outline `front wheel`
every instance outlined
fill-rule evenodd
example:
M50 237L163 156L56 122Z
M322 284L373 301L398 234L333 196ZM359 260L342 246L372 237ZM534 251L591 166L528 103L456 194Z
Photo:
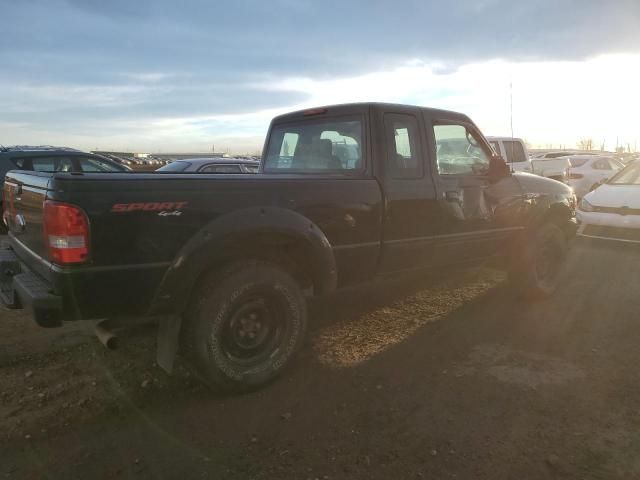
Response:
M195 298L194 304L186 319L184 337L187 358L200 378L216 389L228 392L240 392L249 391L263 386L279 375L303 343L307 322L306 301L298 284L286 271L275 265L258 260L230 265L218 273L205 278Z
M510 273L510 280L519 294L528 299L539 299L550 296L556 290L567 255L567 241L561 229L556 224L546 223L540 227L526 243L524 251L520 251L514 258Z

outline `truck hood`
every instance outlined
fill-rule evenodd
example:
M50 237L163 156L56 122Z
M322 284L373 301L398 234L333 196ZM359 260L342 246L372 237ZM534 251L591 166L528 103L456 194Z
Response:
M572 188L558 181L536 175L523 172L517 172L512 175L518 180L524 193L530 193L552 195L573 195Z
M595 206L616 208L627 207L633 209L640 209L640 186L636 185L614 185L604 184L588 194L584 197L589 203Z

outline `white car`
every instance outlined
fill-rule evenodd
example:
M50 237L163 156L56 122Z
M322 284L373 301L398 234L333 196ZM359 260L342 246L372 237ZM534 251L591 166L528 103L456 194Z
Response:
M628 166L605 183L583 197L579 205L577 213L577 219L579 223L578 235L586 237L608 239L631 243L640 243L640 163L635 163Z
M567 157L570 163L569 178L569 185L573 188L575 193L579 199L612 177L622 169L624 165L611 157L605 156L583 155L576 155Z

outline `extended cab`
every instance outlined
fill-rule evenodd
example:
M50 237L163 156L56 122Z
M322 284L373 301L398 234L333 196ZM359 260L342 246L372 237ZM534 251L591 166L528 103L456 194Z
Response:
M258 175L116 174L10 172L6 178L4 219L10 230L10 250L0 251L0 293L7 306L31 308L36 321L43 326L60 326L64 321L146 317L159 319L158 360L163 367L170 370L178 344L201 378L221 389L236 391L259 387L276 376L302 344L307 321L305 296L325 294L339 288L378 277L416 269L437 270L476 264L497 256L506 258L514 286L531 297L552 293L569 241L575 233L575 196L564 184L527 174L513 174L466 115L447 111L399 105L367 103L332 106L291 113L275 118L270 126Z

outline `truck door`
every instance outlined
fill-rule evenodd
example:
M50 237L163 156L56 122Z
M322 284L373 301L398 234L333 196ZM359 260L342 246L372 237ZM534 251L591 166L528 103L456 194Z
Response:
M430 145L431 156L435 161L433 167L435 185L441 215L439 225L437 249L441 258L454 262L463 262L491 256L507 247L507 242L520 228L518 224L523 203L521 187L514 177L506 173L500 177L490 176L491 148L473 124L453 119L424 119L429 126L427 133Z
M381 177L385 199L383 231L383 245L380 272L389 272L427 266L431 264L434 257L432 232L433 226L437 221L439 210L436 194L428 163L425 156L426 147L421 122L417 116L407 113L387 113L381 114L385 149L381 164L384 173Z

